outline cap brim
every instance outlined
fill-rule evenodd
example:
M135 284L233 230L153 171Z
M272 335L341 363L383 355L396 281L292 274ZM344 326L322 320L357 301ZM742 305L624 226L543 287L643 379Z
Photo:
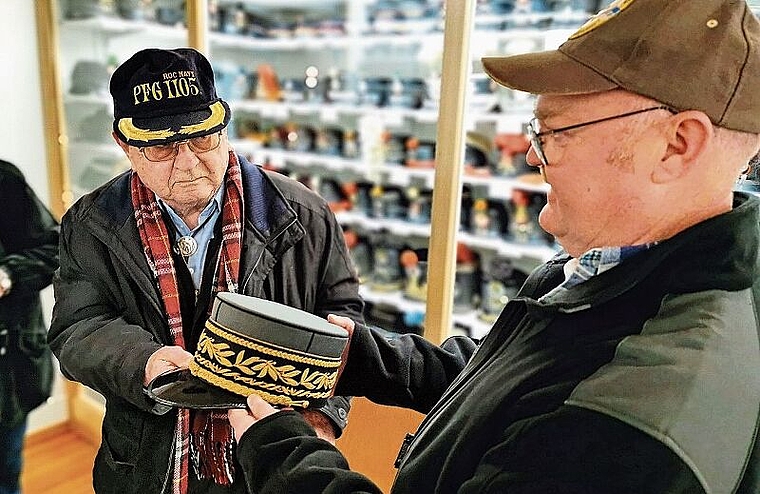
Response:
M114 121L114 129L120 139L132 146L142 147L168 143L202 136L217 132L227 125L231 117L231 112L227 103L220 99L213 103L207 108L175 115L167 115L151 118L122 118Z
M583 64L557 50L529 53L504 57L483 57L482 62L485 71L493 80L506 87L534 94L582 94L606 91L619 87L615 83Z
M246 397L232 393L209 384L192 375L188 369L178 369L161 374L151 381L146 389L147 394L158 403L178 408L199 409L246 409Z

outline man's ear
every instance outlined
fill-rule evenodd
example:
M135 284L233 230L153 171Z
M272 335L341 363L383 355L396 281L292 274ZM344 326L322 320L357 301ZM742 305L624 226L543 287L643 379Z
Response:
M664 127L663 134L667 141L665 151L660 161L652 171L652 180L656 183L665 183L679 178L686 174L706 151L714 135L714 129L712 123L704 113L694 110L680 112L672 116Z
M129 145L120 139L116 133L113 130L111 134L114 140L124 152L128 157L128 153Z

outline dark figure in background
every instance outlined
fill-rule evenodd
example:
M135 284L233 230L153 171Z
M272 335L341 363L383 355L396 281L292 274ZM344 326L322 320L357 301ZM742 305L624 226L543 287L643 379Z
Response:
M357 323L337 391L428 413L402 455L392 493L757 494L760 487L760 199L731 191L760 145L760 24L743 0L619 0L593 18L555 51L482 59L487 73L500 84L537 95L527 163L540 168L550 188L538 221L565 249L532 273L480 343L454 337L439 347L410 334L390 340ZM351 471L337 449L318 439L296 412L275 410L255 395L248 398L251 411L228 411L239 441L237 451L253 493L380 492L367 479Z
M47 327L43 318L40 291L50 284L58 264L58 223L28 185L19 169L9 162L0 160L0 296L0 494L16 494L20 492L19 481L22 463L22 448L29 412L43 403L50 395L53 382L53 362L46 340Z
M138 52L116 69L109 84L114 103L114 137L133 167L79 200L63 217L61 229L61 268L54 282L55 302L49 340L64 375L101 393L107 401L101 443L92 474L96 493L246 493L240 469L234 464L232 431L225 412L177 410L159 405L144 394L144 386L164 371L188 367L217 291L235 292L279 302L324 317L333 312L353 318L362 318L363 303L358 294L358 283L339 224L323 199L294 180L251 164L233 150L226 135L231 109L216 93L211 65L203 55L192 49L149 49ZM334 440L346 424L349 400L335 396L322 408L304 411L305 418L328 440Z

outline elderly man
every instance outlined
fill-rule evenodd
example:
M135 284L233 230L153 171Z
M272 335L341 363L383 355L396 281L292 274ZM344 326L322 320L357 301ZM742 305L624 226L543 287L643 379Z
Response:
M427 412L427 417L400 453L393 493L755 493L760 491L760 330L759 200L731 189L760 145L760 25L743 0L617 0L592 19L555 51L482 60L487 73L501 85L537 94L536 117L528 127L532 145L527 161L541 169L550 188L539 223L561 243L565 250L533 273L478 346L464 339L449 339L439 349L411 335L387 341L357 323L338 391ZM367 479L351 471L337 451L316 436L296 413L275 410L253 395L248 400L251 411L228 412L239 441L238 454L253 492L380 492ZM344 318L331 318L349 328L354 325Z
M333 312L360 319L364 305L358 295L358 280L349 259L341 229L325 201L295 181L250 164L232 150L225 131L231 115L228 105L216 95L213 71L207 59L194 49L148 49L136 53L113 72L110 87L114 102L114 138L129 160L133 168L87 195L69 210L62 221L60 271L54 282L56 300L49 340L66 376L101 393L107 399L102 441L94 466L94 490L99 493L208 493L247 492L232 455L234 443L226 412L192 411L171 412L149 399L142 388L161 373L188 367L216 292L236 292L283 303L324 317ZM346 424L348 401L335 397L324 408L304 412L323 437L333 439Z

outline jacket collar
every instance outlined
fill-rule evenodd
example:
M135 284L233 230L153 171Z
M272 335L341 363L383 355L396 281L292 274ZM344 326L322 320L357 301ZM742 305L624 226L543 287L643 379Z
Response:
M265 277L282 253L303 237L306 231L298 219L297 214L271 179L257 166L238 155L241 170L244 198L244 249L248 249L248 262L243 258L241 269L241 283L250 278L254 269L256 279ZM131 203L130 182L131 171L127 171L97 189L83 200L79 214L88 218L86 222L93 227L93 231L106 245L118 252L118 257L138 267L134 275L142 279L142 286L153 286L153 277L144 255L137 233L133 207Z
M760 251L760 201L757 197L738 192L734 197L733 210L688 228L673 237L631 257L621 264L555 296L544 297L540 302L527 300L532 305L568 312L579 311L614 299L651 276L656 276L659 281L658 286L666 293L678 294L713 289L734 291L750 288L755 278L760 274L758 255ZM570 258L565 254L560 254L555 260L565 262Z

